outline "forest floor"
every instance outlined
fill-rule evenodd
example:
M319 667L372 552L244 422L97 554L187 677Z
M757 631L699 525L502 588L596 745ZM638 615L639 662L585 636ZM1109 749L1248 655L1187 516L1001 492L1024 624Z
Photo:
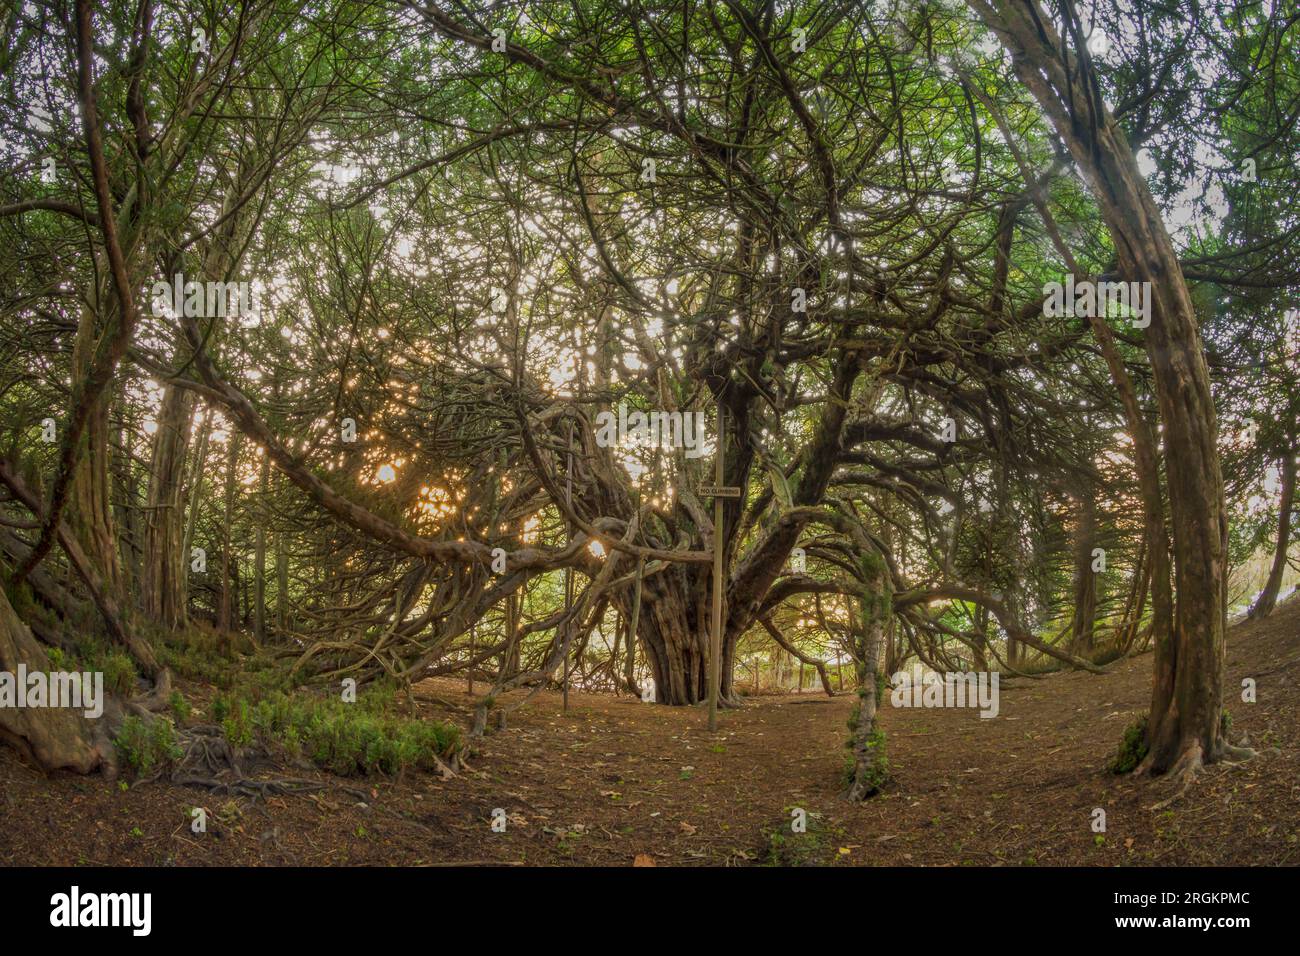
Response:
M701 708L667 708L606 695L573 693L566 715L557 693L541 692L485 739L452 780L421 772L395 779L314 777L328 788L309 794L256 799L228 798L164 782L125 784L64 774L45 777L0 747L0 862L12 864L103 865L230 865L265 864L750 865L773 861L839 865L990 865L1295 864L1300 858L1300 598L1264 621L1233 626L1228 640L1226 694L1235 734L1245 730L1260 756L1240 766L1212 766L1165 809L1152 808L1175 793L1169 784L1115 776L1107 770L1125 728L1144 712L1149 696L1150 654L1119 662L1102 677L1078 672L1002 681L999 717L981 720L978 710L882 708L892 779L883 794L861 806L842 799L846 725L853 695L764 697L720 714L720 732L708 734ZM464 681L427 681L415 690L421 712L468 721ZM190 833L192 806L208 808L208 833ZM809 814L809 833L791 834L793 807ZM1257 680L1258 703L1240 702L1242 679ZM1095 808L1106 810L1106 833L1092 831ZM490 827L495 808L506 811L505 833Z

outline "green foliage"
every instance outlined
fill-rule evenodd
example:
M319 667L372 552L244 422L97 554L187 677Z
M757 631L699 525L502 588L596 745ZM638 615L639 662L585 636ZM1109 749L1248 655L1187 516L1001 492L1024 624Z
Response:
M246 747L252 745L253 737L249 705L246 699L239 698L233 701L225 717L221 721L223 734L232 747Z
M829 865L837 860L836 842L844 833L843 829L828 824L821 813L809 812L806 817L806 831L802 833L793 832L789 813L794 808L786 808L786 818L766 833L766 842L760 854L761 864L768 866L806 867Z
M1146 737L1147 719L1145 715L1125 730L1118 752L1111 764L1111 771L1117 774L1130 773L1140 764L1148 752L1148 745Z
M47 649L54 669L73 669L104 673L105 690L120 697L134 696L138 689L139 675L134 661L130 654L121 648L110 644L91 628L79 632L74 640L74 650L69 654L54 648Z
M124 720L114 739L115 746L123 764L128 767L138 776L146 776L154 769L166 762L180 757L183 753L177 742L174 727L168 718L156 717L148 720L132 715Z
M109 652L109 644L90 630L77 632L73 636L73 648L69 656L69 662L79 666L78 668L92 671L103 670L102 661Z
M862 782L866 785L868 793L873 793L881 789L889 778L889 765L886 749L886 734L878 726L872 728L865 741L867 756L864 766L859 767L856 759L851 772L853 777L861 776Z
M509 18L513 57L500 57L381 4L265 5L225 50L230 62L199 89L167 78L189 75L196 61L185 42L145 44L138 69L103 71L101 98L120 105L138 92L160 134L146 157L107 135L111 181L148 183L125 245L142 282L154 277L149 253L174 236L207 234L215 210L240 241L242 272L280 285L299 310L224 337L222 361L241 381L272 431L300 435L302 465L339 494L410 531L500 530L499 499L517 515L540 515L544 540L564 530L546 495L497 492L503 474L519 489L533 484L510 421L515 400L479 371L500 344L466 334L462 311L485 292L507 242L520 283L538 293L521 315L535 347L505 357L522 379L542 380L585 315L588 288L609 289L610 343L635 342L681 359L618 379L621 403L649 412L671 394L686 408L702 381L744 380L730 461L755 461L751 486L766 472L773 494L740 528L735 554L749 553L778 510L830 502L813 466L871 462L869 481L834 479L835 499L897 531L901 557L930 522L919 493L977 483L999 500L963 509L941 562L906 553L908 577L968 581L986 590L1022 583L1029 606L1053 609L1069 600L1069 521L1061 512L1056 479L1102 462L1102 530L1116 539L1115 581L1100 584L1099 609L1113 608L1138 539L1119 401L1082 319L1024 310L1064 265L1032 220L1000 222L1027 166L1046 170L1058 141L999 56L972 57L967 80L935 65L981 47L989 35L963 4L849 4L833 18L802 2L753 19L726 3L703 17L693 5L655 3L646 15L603 0L531 6L536 18ZM1232 3L1185 24L1175 3L1148 11L1140 62L1098 57L1099 80L1110 102L1141 102L1157 167L1148 178L1162 205L1187 195L1227 196L1226 212L1206 217L1188 254L1221 280L1192 280L1228 423L1259 411L1261 434L1227 478L1253 481L1285 446L1298 415L1294 350L1276 313L1294 297L1296 125L1288 108L1297 90L1292 22ZM45 183L26 146L5 151L6 203L37 207L0 223L12 268L5 272L0 439L32 489L53 470L59 447L33 440L33 425L85 384L55 317L100 281L95 255L61 255L86 224L40 207L89 208L92 198L74 124L58 124L40 148L73 164ZM247 474L256 448L230 445L230 469L200 467L186 497L201 541L225 519L226 581L248 581L250 542L271 515L289 538L306 640L329 639L335 601L362 600L349 584L363 574L373 597L398 583L382 542L339 538L331 522L304 520L295 482L277 480L258 490L258 507L221 508L219 473ZM282 671L255 655L237 661L228 636L197 628L155 638L160 660L179 675L226 689L288 690ZM56 18L9 44L5 73L13 102L75 102L74 72L47 70L69 47ZM1054 171L1037 197L1062 225L1084 275L1111 268L1114 245L1082 179ZM136 514L146 468L147 370L131 369L112 400L124 473L116 503ZM344 468L332 462L334 445L303 429L346 391L351 409L383 410L379 441ZM826 402L879 410L879 423L962 418L958 454L905 433L830 425ZM891 613L890 578L874 547L860 555L862 621L879 623ZM420 482L449 487L448 472L475 476L438 522L411 514ZM133 29L129 4L98 4L97 41L119 61ZM666 285L671 276L678 316L646 338L642 283ZM925 639L945 642L983 612L957 600L921 625ZM837 254L808 198L828 195L861 248ZM634 286L602 255L590 280L567 275L600 232L632 269ZM703 540L698 518L672 504L644 538ZM354 189L318 190L304 170L362 162L366 179ZM563 601L558 571L528 584L529 620L543 619ZM380 489L354 466L397 451L408 460L395 487ZM763 315L726 333L722 352L694 347L698 322ZM1273 524L1232 522L1232 566L1246 560ZM999 106L1014 123L1020 147L976 136ZM186 5L160 5L157 36L188 36ZM647 125L641 108L673 88L678 118ZM476 602L483 594L458 579L421 602ZM842 327L885 312L879 329L846 350ZM541 131L465 147L464 131L515 128ZM218 574L187 592L196 611L215 610ZM808 286L817 307L800 317L790 311L793 283ZM546 209L549 228L510 235L524 213ZM419 269L390 252L403 233L419 247ZM23 585L10 598L23 617L45 611ZM252 716L226 706L220 718L242 740ZM1226 174L1239 156L1260 162L1259 181ZM1141 357L1141 336L1120 335L1121 360ZM641 183L640 160L655 156L667 174ZM816 23L805 50L788 43L791 27ZM366 344L359 378L353 351L331 347L342 339ZM429 429L430 408L470 409ZM1146 76L1166 76L1169 96L1147 96ZM129 693L134 676L117 661L110 680ZM625 350L601 348L605 381ZM445 645L445 661L465 660L463 636ZM1014 261L992 296L980 281ZM1150 404L1150 376L1136 376L1139 403ZM996 93L998 104L968 99L971 86ZM386 621L355 638L372 649ZM467 4L466 18L481 21L487 5ZM311 660L326 671L339 664L326 652Z
M154 642L160 661L184 678L209 684L222 689L230 689L240 684L269 689L288 689L289 683L285 670L268 656L256 653L244 655L235 652L231 636L203 626L196 625L182 630L156 632Z
M856 771L856 762L851 751L852 747L852 741L846 741L845 748L850 752L843 754L843 761L841 771L841 782L846 789L852 784Z
M174 690L169 698L169 705L173 716L177 725L182 725L188 720L192 713L192 709L189 703L184 696L179 690Z
M377 694L350 704L337 700L273 691L254 702L243 696L218 695L213 704L213 717L221 723L224 734L232 746L247 747L255 740L278 745L295 754L304 756L323 769L345 776L365 775L374 773L395 774L409 768L434 769L438 760L451 758L461 747L460 731L453 723L400 717L384 713L376 702L384 698Z
M105 687L108 691L122 697L132 696L137 690L138 674L133 659L125 651L113 650L104 660L102 665Z
M875 551L863 551L859 557L859 566L864 580L869 581L884 576L887 570L886 564L883 557Z

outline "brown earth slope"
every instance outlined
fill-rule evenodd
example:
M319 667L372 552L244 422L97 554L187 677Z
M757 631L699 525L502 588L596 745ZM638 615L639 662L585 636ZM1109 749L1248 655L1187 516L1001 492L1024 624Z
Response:
M1150 656L1120 662L1105 676L1071 673L1003 682L1000 716L985 721L973 710L882 709L893 779L881 797L855 807L840 798L849 698L810 694L765 699L723 714L718 735L708 735L700 709L666 708L610 696L575 694L565 716L557 694L542 693L510 718L510 728L485 738L461 775L447 781L423 772L400 779L347 780L311 795L234 799L164 783L124 785L66 774L46 778L0 748L0 863L77 865L386 864L460 863L628 865L632 863L742 865L771 860L775 833L779 859L843 865L1284 864L1300 862L1300 694L1300 601L1294 599L1265 621L1236 626L1228 636L1228 705L1235 733L1245 731L1261 756L1241 766L1209 768L1185 794L1161 810L1152 807L1174 794L1168 784L1115 777L1106 768L1125 727L1143 712L1149 694ZM430 681L416 689L422 711L466 720L464 685ZM791 837L793 807L810 814L812 836ZM208 833L190 833L189 807L209 809ZM1258 682L1258 703L1241 703L1240 683L1249 676ZM1092 831L1095 808L1106 810L1106 833ZM492 832L495 808L506 811L505 833ZM203 688L185 688L202 701Z

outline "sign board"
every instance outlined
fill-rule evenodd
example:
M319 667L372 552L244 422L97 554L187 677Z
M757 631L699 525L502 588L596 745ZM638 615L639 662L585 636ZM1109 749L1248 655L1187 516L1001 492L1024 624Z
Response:
M741 488L736 486L727 486L709 484L705 485L701 485L698 492L701 496L710 497L737 498L741 497Z

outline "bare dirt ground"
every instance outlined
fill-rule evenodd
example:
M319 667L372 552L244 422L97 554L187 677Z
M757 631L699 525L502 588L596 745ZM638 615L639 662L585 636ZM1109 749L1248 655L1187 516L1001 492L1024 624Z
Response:
M1210 767L1183 796L1164 809L1151 808L1174 793L1167 784L1116 777L1106 769L1125 727L1145 710L1152 661L1147 655L1118 663L1104 677L1074 672L1003 681L1000 716L982 720L976 710L882 709L893 780L883 795L857 807L841 798L849 698L808 694L759 700L722 714L719 734L706 732L702 709L669 708L603 695L572 694L570 712L561 713L559 694L541 693L480 744L456 779L421 773L398 779L339 780L316 774L329 787L314 794L233 799L161 782L124 784L63 774L46 778L0 747L0 862L10 864L105 865L383 864L633 865L750 865L770 861L773 833L786 861L847 865L992 865L1293 864L1300 860L1300 600L1292 600L1265 622L1235 626L1228 635L1226 700L1235 733L1244 730L1261 756L1243 765ZM465 684L429 681L416 688L421 711L467 720ZM791 808L810 814L812 837L790 841ZM190 807L209 809L208 833L190 833ZM1258 682L1258 703L1241 703L1241 682L1249 676ZM1106 833L1091 829L1095 807L1106 810ZM492 832L495 808L507 812L505 833ZM183 688L201 702L202 688Z

